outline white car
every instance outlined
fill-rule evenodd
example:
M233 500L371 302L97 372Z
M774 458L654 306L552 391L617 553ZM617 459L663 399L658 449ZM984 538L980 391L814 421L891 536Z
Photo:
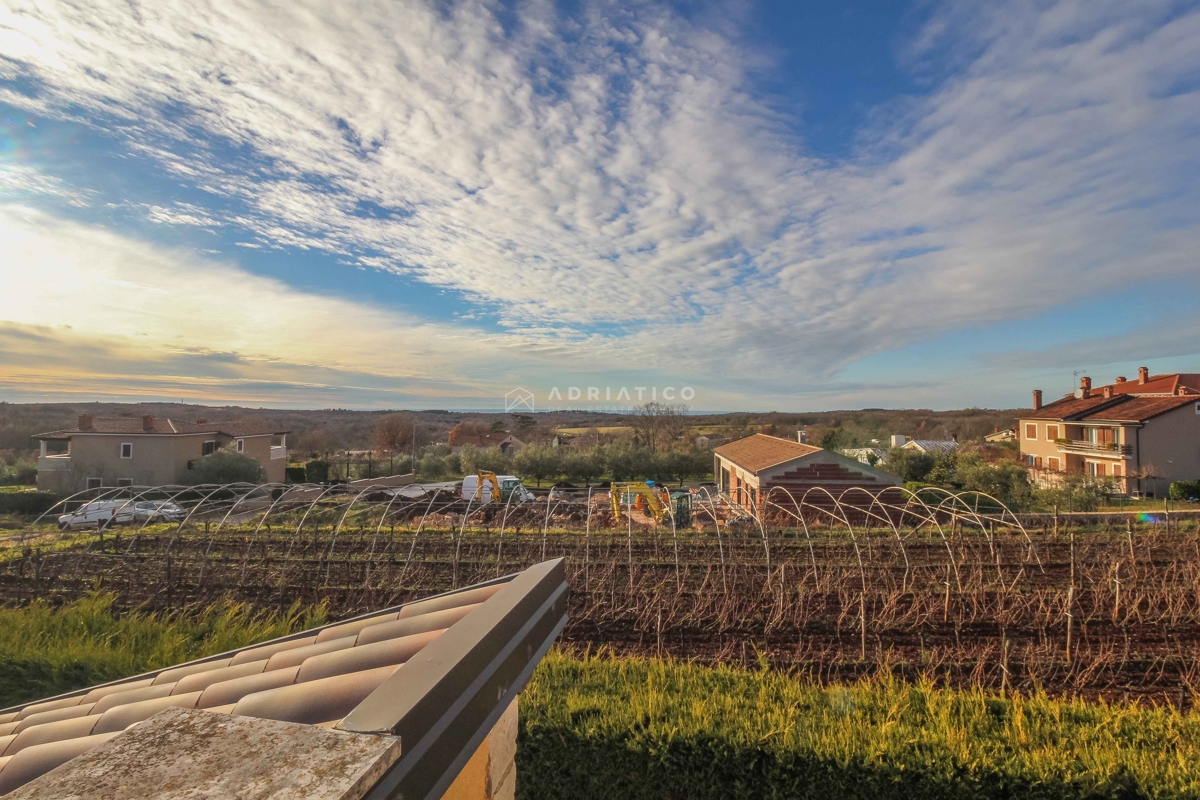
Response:
M134 519L139 522L178 522L186 518L187 510L172 502L159 500L157 501L141 501L134 504Z
M107 527L113 524L126 524L134 521L135 517L134 505L125 499L115 501L93 501L88 503L71 513L62 515L58 519L58 525L60 529L77 529L91 527Z
M507 475L501 475L497 477L501 491L501 498L494 498L498 502L517 504L534 500L534 496L527 488L523 486L520 479L515 476ZM479 488L478 475L468 475L463 478L461 497L465 500L485 503L492 502L493 487L490 481L485 480L480 497L476 499L476 493Z

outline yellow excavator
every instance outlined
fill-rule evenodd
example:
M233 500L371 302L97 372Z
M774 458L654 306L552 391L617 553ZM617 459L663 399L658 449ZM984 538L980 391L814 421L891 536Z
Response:
M493 471L480 470L473 476L465 476L463 484L463 498L479 504L485 501L501 503L522 503L532 501L535 496L525 488L516 476L498 476ZM490 485L490 493L485 499L484 486ZM472 483L471 478L476 479Z
M632 502L634 508L646 510L656 523L661 523L668 515L669 496L666 490L657 487L653 487L644 482L613 482L611 486L610 493L614 518L619 518L624 495L635 495L637 499Z
M492 490L490 497L494 502L503 502L502 497L501 485L495 472L482 470L477 472L477 482L474 499L477 503L482 501L485 482L491 484Z

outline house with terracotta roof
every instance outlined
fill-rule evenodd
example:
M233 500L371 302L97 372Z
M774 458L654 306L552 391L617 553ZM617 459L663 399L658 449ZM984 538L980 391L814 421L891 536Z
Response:
M195 460L228 445L258 461L264 468L267 482L278 483L284 482L287 453L286 430L255 423L215 423L202 418L190 423L146 415L139 418L99 418L89 414L81 414L76 427L39 434L33 438L41 441L37 481L39 489L63 493L71 493L90 488L169 485L182 483Z
M506 455L513 455L525 446L525 443L507 432L490 432L481 434L458 434L450 444L452 453L460 453L463 447L468 445L480 448L497 447Z
M858 487L874 490L903 485L901 478L844 455L808 444L763 434L755 434L714 449L714 470L719 490L732 501L748 508L759 508L768 497L778 503L788 493L798 501L810 489L823 489L835 496L848 489Z
M1082 377L1079 390L1058 400L1043 405L1041 390L1033 390L1033 410L1022 414L1017 427L1022 457L1034 483L1045 486L1059 482L1065 474L1085 474L1110 480L1114 493L1164 497L1172 481L1200 479L1200 374L1150 375L1147 368L1141 367L1137 382L1119 376L1113 384L1093 388L1090 377Z

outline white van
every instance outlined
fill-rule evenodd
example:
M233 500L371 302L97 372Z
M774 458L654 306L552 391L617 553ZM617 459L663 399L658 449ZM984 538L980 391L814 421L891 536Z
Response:
M61 530L91 527L105 527L112 524L125 524L133 522L135 518L135 509L134 504L126 500L115 501L95 501L88 503L71 513L62 515L58 518L58 525Z
M523 486L519 478L509 475L501 475L497 477L501 490L501 497L498 502L510 503L514 504L532 501L535 497L527 488ZM473 474L465 476L462 482L462 498L466 500L485 503L492 502L493 487L490 481L484 480L482 493L479 500L475 497L479 487L478 475Z

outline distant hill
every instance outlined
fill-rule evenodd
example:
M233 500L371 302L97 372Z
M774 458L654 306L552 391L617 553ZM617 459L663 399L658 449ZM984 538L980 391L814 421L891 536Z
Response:
M321 428L338 448L360 449L368 446L372 430L380 417L393 412L338 409L298 410L195 405L178 403L41 403L19 404L0 402L0 449L26 450L37 446L31 438L36 433L74 426L80 413L111 417L151 415L191 421L201 418L217 421L261 421L290 430L289 443L299 442L307 433ZM866 445L873 438L885 443L891 434L904 434L911 438L946 439L956 434L961 441L979 439L998 428L1011 427L1015 422L1017 410L964 409L951 411L873 409L802 413L733 413L692 415L689 420L693 429L730 438L760 431L794 439L797 430L807 428L810 442L817 445L828 432L841 428L839 439L842 446ZM559 429L617 428L629 425L632 415L576 411L556 411L528 415L535 426L525 431L528 439L546 439ZM462 421L500 422L506 430L517 430L522 421L511 414L427 410L416 412L422 442L446 441L450 428Z

